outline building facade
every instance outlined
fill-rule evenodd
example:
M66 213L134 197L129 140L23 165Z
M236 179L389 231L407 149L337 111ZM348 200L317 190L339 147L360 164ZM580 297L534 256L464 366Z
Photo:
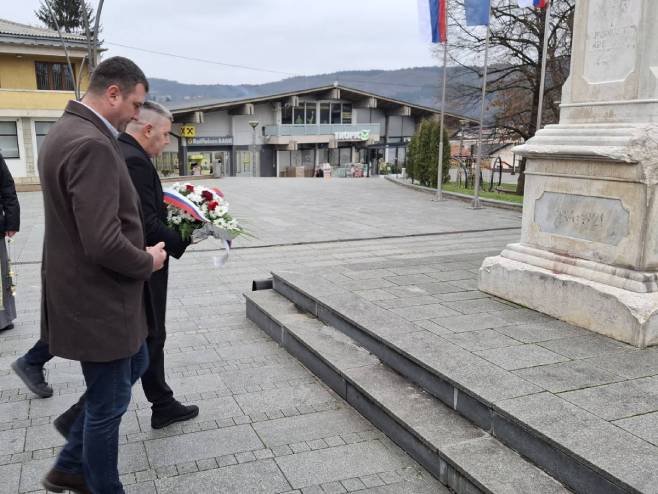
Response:
M355 166L363 173L376 173L383 163L404 168L408 143L422 119L439 117L439 110L415 105L340 85L334 85L262 97L171 107L175 120L173 133L176 137L157 163L163 174L212 174L216 176L312 176L319 167L338 176L354 171ZM456 130L464 117L447 113L446 122L448 129Z
M61 116L67 102L75 97L74 86L60 38L57 32L46 29L37 28L0 19L0 151L17 183L38 183L38 174L36 163L38 152L41 142L54 122ZM86 40L82 35L64 34L76 80L81 72L81 64L87 53ZM81 88L86 87L86 78L82 77Z

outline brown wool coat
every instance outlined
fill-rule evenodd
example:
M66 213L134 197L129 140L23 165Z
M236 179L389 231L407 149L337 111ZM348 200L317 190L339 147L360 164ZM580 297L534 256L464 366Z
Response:
M42 303L41 326L42 340L49 342L51 353L64 358L82 361L105 362L128 357L136 353L148 334L144 301L144 281L149 279L152 271L152 257L146 252L139 200L116 140L107 127L91 110L79 103L71 101L68 105L62 118L51 128L40 149L38 164L43 193L45 216L45 232L42 265Z

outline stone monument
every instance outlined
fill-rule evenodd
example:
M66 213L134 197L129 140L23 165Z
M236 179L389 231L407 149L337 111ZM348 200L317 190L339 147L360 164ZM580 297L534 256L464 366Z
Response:
M499 256L487 258L481 267L479 286L481 290L585 328L640 347L658 344L658 30L658 0L577 0L576 6L570 75L562 91L560 124L548 126L515 151L527 159L521 242L508 245Z

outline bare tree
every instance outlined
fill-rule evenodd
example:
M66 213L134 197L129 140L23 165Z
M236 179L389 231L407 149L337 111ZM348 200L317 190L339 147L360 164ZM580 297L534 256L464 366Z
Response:
M515 0L492 0L489 43L490 57L488 80L488 103L489 115L488 124L507 131L508 135L526 140L532 137L536 131L537 110L540 94L541 57L543 49L546 10L519 8ZM552 12L548 38L546 80L544 99L543 123L553 123L559 120L559 102L561 88L568 76L575 0L551 0ZM450 0L450 20L453 61L477 73L482 77L482 67L476 63L485 48L485 29L466 26L464 20L464 0ZM461 95L466 103L480 97L480 87L463 86ZM524 188L525 160L521 160L517 192L522 195Z

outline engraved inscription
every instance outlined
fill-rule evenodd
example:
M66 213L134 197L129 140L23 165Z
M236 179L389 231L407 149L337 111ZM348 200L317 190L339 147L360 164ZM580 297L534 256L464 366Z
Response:
M638 25L640 21L641 7L641 0L590 0L587 22L587 31L584 75L589 82L596 83L616 81L625 79L634 69L636 61L635 57L638 39Z
M612 245L618 245L621 240L629 234L629 212L623 206L621 200L617 199L551 192L544 192L540 198L536 200L534 222L542 232L573 238Z

